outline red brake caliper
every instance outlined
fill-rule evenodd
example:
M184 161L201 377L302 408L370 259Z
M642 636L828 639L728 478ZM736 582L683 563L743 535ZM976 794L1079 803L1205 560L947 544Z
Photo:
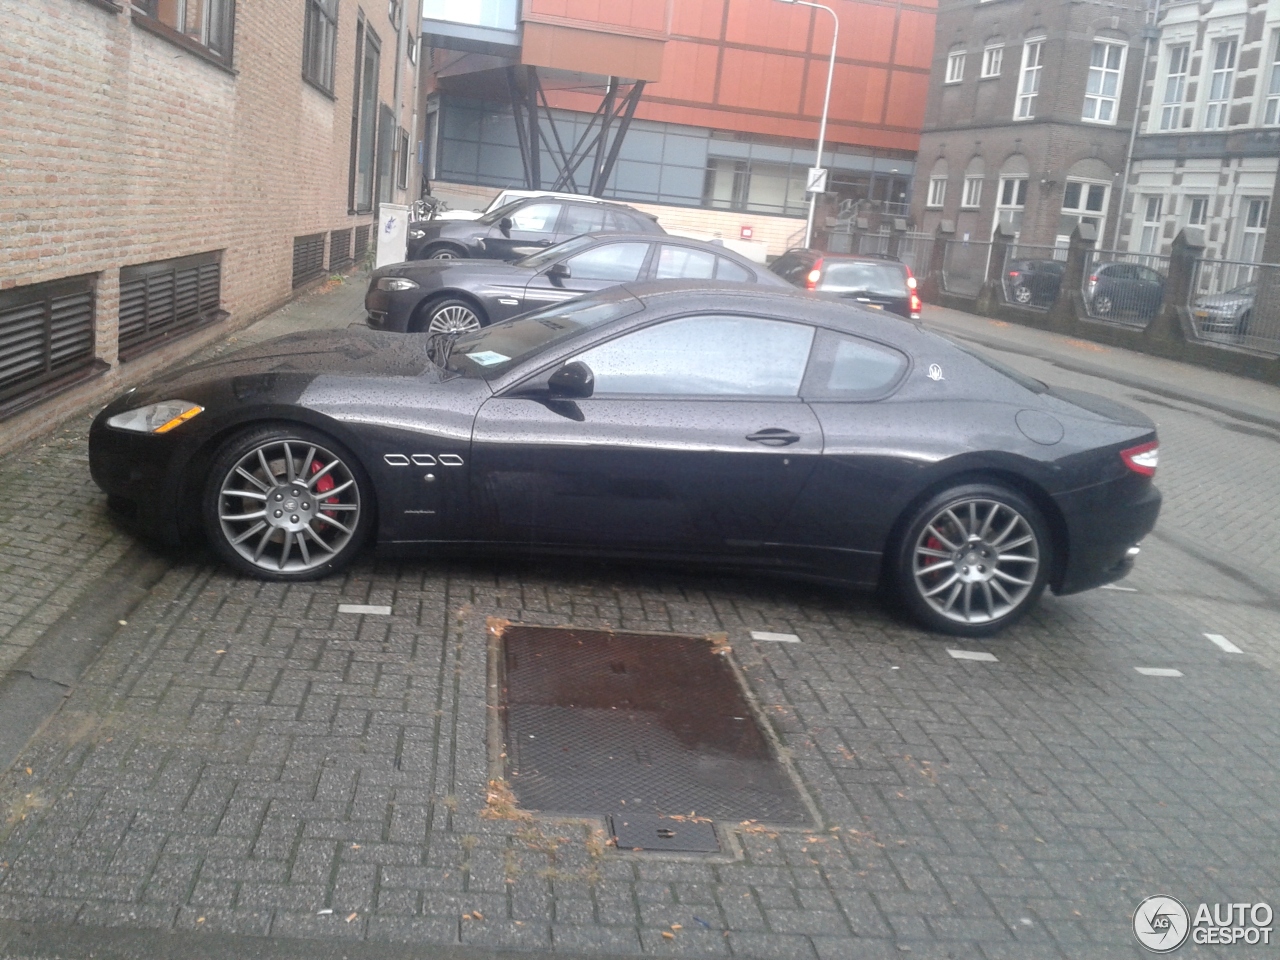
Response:
M935 550L943 550L941 542L934 536L930 536L926 541L926 547ZM938 558L930 557L926 557L923 566L927 567L934 565L938 562Z
M316 482L315 491L319 494L323 494L333 489L336 484L331 474L326 474ZM319 472L322 468L321 464L313 459L311 471L314 474ZM337 503L338 499L335 497L323 501L326 503ZM323 511L326 516L333 517L334 511Z

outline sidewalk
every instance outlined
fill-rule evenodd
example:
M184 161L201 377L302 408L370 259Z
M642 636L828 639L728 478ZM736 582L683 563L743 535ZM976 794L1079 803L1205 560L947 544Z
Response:
M922 314L925 327L986 347L1035 357L1072 371L1100 377L1163 396L1189 401L1210 409L1269 426L1280 427L1280 388L1221 372L976 315L927 303Z

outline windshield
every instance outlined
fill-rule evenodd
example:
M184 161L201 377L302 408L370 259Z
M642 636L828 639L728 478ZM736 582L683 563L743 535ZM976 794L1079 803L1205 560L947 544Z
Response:
M535 253L516 262L516 266L538 269L571 255L586 247L590 246L595 242L593 237L589 235L582 235Z
M907 297L906 273L902 266L888 263L828 260L824 265L820 287L822 291L857 293L894 297Z
M478 218L477 222L487 225L495 224L505 216L509 216L515 209L522 200L516 200L487 212Z
M574 301L486 327L458 337L444 358L443 365L448 371L466 376L488 378L501 374L526 358L591 328L638 312L644 305L632 296L621 299L610 299L603 302L590 298Z

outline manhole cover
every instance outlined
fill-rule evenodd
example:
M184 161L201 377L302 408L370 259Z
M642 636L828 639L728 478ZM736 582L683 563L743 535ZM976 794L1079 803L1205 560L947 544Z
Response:
M643 814L619 814L610 818L610 825L618 850L661 850L677 852L717 852L720 848L712 823L700 820L676 819Z
M547 812L621 818L676 816L738 821L748 819L785 824L807 824L811 820L794 784L773 755L725 658L705 638L518 626L510 626L502 634L506 673L505 704L509 780L522 808Z

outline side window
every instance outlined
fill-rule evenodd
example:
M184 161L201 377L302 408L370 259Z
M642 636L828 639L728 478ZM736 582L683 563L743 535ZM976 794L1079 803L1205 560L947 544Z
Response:
M567 208L563 224L559 231L570 236L575 236L586 233L599 232L605 230L605 211L599 207L571 204Z
M656 279L682 278L693 279L711 279L714 275L716 255L687 247L669 244L663 244L660 249L658 261L654 275Z
M595 395L714 396L797 397L807 363L815 329L807 325L758 318L714 315L675 319L644 328L588 350L574 358L588 364L595 377Z
M566 262L571 272L571 280L599 280L623 282L636 280L647 256L649 244L642 242L605 243L572 257Z
M824 330L819 332L818 341L803 389L804 399L849 400L872 400L886 395L902 378L909 366L906 356L893 348L851 336Z
M513 231L550 234L554 232L561 210L561 204L544 202L526 205L513 213L511 217Z
M745 268L723 257L718 257L715 278L723 280L741 282L755 282L755 275Z

